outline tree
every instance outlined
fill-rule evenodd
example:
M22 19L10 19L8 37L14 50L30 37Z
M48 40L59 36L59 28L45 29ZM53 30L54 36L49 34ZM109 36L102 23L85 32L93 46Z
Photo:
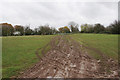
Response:
M24 35L24 27L20 25L15 25L14 28L15 26L15 31L18 31L22 34L20 35Z
M94 26L90 24L88 24L88 27L87 32L89 33L93 33L94 31Z
M94 33L104 33L105 29L106 28L102 25L98 23L99 24L95 24L94 29Z
M32 35L33 34L33 30L29 28L31 27L27 26L25 29L25 35Z
M79 32L78 26L80 26L78 24L72 21L67 24L70 26L71 32L75 33Z
M75 33L79 32L79 30L77 26L73 27L71 24L71 32Z
M38 34L43 35L51 35L52 33L52 29L48 26L50 25L43 25L45 26L40 26L38 32Z
M64 31L63 27L60 27L59 30L60 33L64 33Z
M61 33L70 33L70 29L66 26L64 27L60 27L59 30Z
M64 27L63 28L65 33L70 33L70 29L66 26Z
M94 26L91 24L82 24L81 27L81 32L84 33L93 33L94 31Z
M81 32L83 33L87 33L88 25L89 24L82 24L81 27Z
M110 33L115 34L120 34L120 21L116 21L116 19L114 22L107 27L108 28Z
M39 35L39 28L35 28L34 31L34 35Z
M14 31L14 29L12 25L7 23L4 23L0 24L0 25L2 28L2 35L5 36L12 36Z
M55 29L55 28L51 28L52 32L52 34L55 34L59 32Z
M111 33L111 29L108 25L105 29L105 33L111 34L112 32Z

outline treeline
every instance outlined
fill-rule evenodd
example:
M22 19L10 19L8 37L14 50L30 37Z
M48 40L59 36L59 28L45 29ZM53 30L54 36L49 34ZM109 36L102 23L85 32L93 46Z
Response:
M0 27L2 27L2 36L7 36L20 35L20 36L25 35L50 35L58 33L58 31L54 28L49 27L49 25L39 26L39 27L34 29L34 30L29 27L31 26L25 26L17 25L13 26L10 24L6 23L2 23L1 25L0 23Z
M59 31L62 33L71 33L69 32L74 33L79 33L77 32L84 33L101 33L114 34L120 34L120 21L114 21L114 22L109 25L110 26L104 27L104 25L102 25L99 23L93 25L91 24L83 24L80 26L81 30L80 32L78 28L79 26L77 23L73 22L71 22L68 24L69 28L67 26L59 28Z
M21 35L49 35L61 33L101 33L116 34L120 34L120 21L114 21L114 22L109 25L110 26L105 27L102 25L98 23L99 24L93 24L95 25L89 24L82 24L80 27L77 23L73 22L69 22L68 25L68 26L61 27L57 30L56 28L53 28L48 25L39 26L39 27L34 29L34 30L29 27L31 26L26 26L18 25L12 26L11 24L5 23L0 24L0 30L2 27L2 36L8 36L19 35L23 36ZM79 31L79 26L81 29L81 31Z
M80 26L76 23L74 22L70 22L69 21L68 26L62 27L59 28L59 32L62 33L76 33L80 32L78 28Z
M120 21L114 21L114 22L109 25L110 26L105 27L102 25L98 23L98 24L93 25L89 24L85 24L81 25L81 33L102 33L115 34L120 34Z

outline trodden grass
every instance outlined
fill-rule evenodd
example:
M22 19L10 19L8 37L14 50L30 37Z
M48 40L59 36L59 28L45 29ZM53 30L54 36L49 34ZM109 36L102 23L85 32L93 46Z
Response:
M19 36L7 37L3 37L2 40L2 69L3 67L2 72L2 77L4 78L8 78L12 76L18 75L18 71L19 72L26 69L27 68L31 66L37 62L39 60L36 55L35 52L38 48L43 48L51 39L54 35L47 35L43 36ZM41 54L40 50L39 53L40 54Z
M80 42L80 44L81 44L88 47L94 48L102 52L103 54L116 60L118 59L118 35L108 34L84 34L80 33L82 34L75 34L69 35L73 37L73 39L77 40L76 41ZM97 59L101 58L100 57L98 52L97 54L94 50L90 50L89 48L88 52L90 55Z

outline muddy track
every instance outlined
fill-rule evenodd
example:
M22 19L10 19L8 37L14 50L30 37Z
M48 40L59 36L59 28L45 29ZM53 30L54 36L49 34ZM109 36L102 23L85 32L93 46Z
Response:
M113 68L109 68L115 72L108 74L107 75L106 70L102 71L102 73L101 74L102 63L99 61L91 57L85 52L81 49L83 47L79 43L75 41L71 38L66 36L56 36L58 37L54 37L49 44L51 46L51 50L50 50L45 54L43 48L43 53L44 55L40 60L39 62L19 76L17 77L20 78L105 78L105 77L109 78L113 77L117 77L117 73ZM40 58L37 52L36 51L38 58ZM113 67L110 63L110 65L109 64L107 65L111 66ZM115 68L116 70L116 67Z

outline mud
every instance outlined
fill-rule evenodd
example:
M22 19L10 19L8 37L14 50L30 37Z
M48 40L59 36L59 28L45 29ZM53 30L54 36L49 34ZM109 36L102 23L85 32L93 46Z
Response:
M103 56L104 59L100 60L97 60L87 54L87 52L82 50L82 48L83 46L69 37L65 36L56 36L58 37L54 37L49 44L50 46L51 44L51 50L50 50L46 53L44 53L44 48L43 50L43 54L44 54L41 59L37 53L38 51L36 53L37 57L41 60L39 62L35 64L35 65L18 76L18 78L113 78L118 77L117 68L117 62L116 62L110 58L108 58L104 57L105 56L101 54L101 56ZM107 72L108 68L110 70L109 73ZM110 68L105 67L103 66L106 65ZM56 42L57 41L59 42Z

